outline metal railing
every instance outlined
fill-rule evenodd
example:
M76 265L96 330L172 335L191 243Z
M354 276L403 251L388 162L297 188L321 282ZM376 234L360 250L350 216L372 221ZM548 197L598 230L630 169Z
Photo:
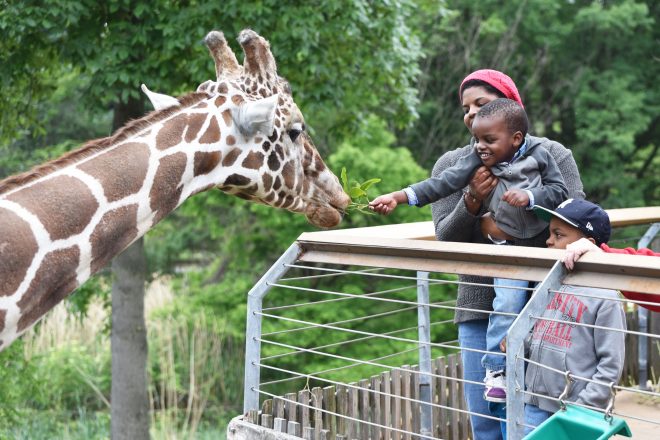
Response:
M499 418L438 404L435 389L440 380L483 386L483 383L437 373L433 366L432 350L461 351L455 340L434 343L431 330L435 325L452 326L451 316L433 320L431 314L460 309L450 301L432 301L432 289L436 286L462 284L457 279L432 279L429 273L477 275L529 280L538 283L534 294L509 330L507 342L507 438L521 439L525 425L523 420L524 364L531 361L523 356L524 339L542 314L553 295L564 284L655 293L660 292L660 261L654 258L623 255L587 254L579 260L574 272L568 273L558 261L563 252L557 250L396 239L384 241L376 238L313 233L301 235L248 293L244 411L247 415L259 410L261 397L271 397L292 407L291 411L318 411L318 421L312 421L298 433L314 438L326 438L331 431L323 429L322 420L329 414L345 419L352 428L347 438L373 438L374 432L381 438L440 438L438 411L458 411L462 414L499 420ZM325 375L357 367L401 371L411 374L416 385L415 398L391 393L392 403L409 409L409 419L403 420L402 413L393 412L387 422L370 408L360 417L351 416L348 411L334 411L322 408L317 400L287 399L265 390L269 386L296 380L313 381L331 386L339 384ZM309 307L320 307L337 302L369 301L388 310L331 322L284 314ZM346 276L355 276L371 280L396 280L401 286L368 292L349 293L310 285L319 280ZM367 360L337 353L337 348L355 344L367 344L375 338L410 347ZM380 333L360 329L356 324L417 311L417 324ZM302 355L320 357L340 366L310 372L294 362L295 369L279 367L272 362ZM278 335L300 335L313 330L323 330L325 335L339 333L343 335L339 342L318 341L310 347L301 343L277 342ZM640 357L647 358L648 337L658 341L658 335L647 333L647 309L638 307L640 329L624 332L638 336ZM612 387L657 398L660 393L647 389L648 365L640 360L639 387ZM292 296L301 296L301 302L264 307L264 298L272 288ZM352 386L368 402L381 402L383 391L368 384L346 385L350 399ZM387 360L413 351L417 351L418 366L401 370L400 365L390 365ZM639 247L646 247L660 230L660 222L651 226L639 243ZM263 320L277 322L283 328L263 333ZM261 382L261 370L286 377ZM262 346L275 347L280 352L262 357ZM415 299L401 299L399 292L416 291ZM282 418L273 427L283 431ZM659 420L643 420L649 423L660 424ZM340 438L347 433L331 432ZM572 380L589 380L571 375ZM402 337L415 331L416 337ZM283 278L294 272L301 274ZM405 269L415 275L406 275Z

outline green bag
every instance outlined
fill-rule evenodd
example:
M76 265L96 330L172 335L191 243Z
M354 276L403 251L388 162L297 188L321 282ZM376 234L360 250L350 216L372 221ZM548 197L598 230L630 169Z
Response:
M615 435L621 435L632 438L632 434L626 422L622 418L611 417L606 420L602 413L574 405L567 404L565 409L561 409L554 414L525 437L524 440L573 440L577 439L582 440L601 440L608 439Z

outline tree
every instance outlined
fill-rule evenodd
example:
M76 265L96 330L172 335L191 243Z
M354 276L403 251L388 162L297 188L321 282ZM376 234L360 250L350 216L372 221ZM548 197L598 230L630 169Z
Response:
M112 106L117 124L140 113L141 98L138 89L140 82L147 82L151 88L173 94L193 89L213 73L204 48L197 43L210 29L220 28L228 35L236 35L241 28L251 26L271 41L282 74L287 77L298 94L296 98L308 117L323 143L330 143L355 129L360 115L372 111L385 115L396 115L402 127L414 116L415 91L412 86L419 54L415 38L408 35L405 19L412 7L407 1L395 1L388 7L355 1L348 4L325 3L303 6L270 0L252 4L237 1L223 2L175 2L162 0L157 2L113 0L99 4L88 0L73 2L58 0L49 3L47 9L34 0L15 5L1 1L0 26L4 38L0 45L2 56L0 70L4 83L3 91L9 98L0 105L4 120L0 139L15 140L20 130L39 135L40 127L32 105L25 104L25 96L33 97L31 103L45 98L53 88L52 76L68 64L88 83L85 99L86 111ZM381 88L388 93L386 99L373 99L372 88ZM129 269L118 260L113 267L119 272ZM125 433L126 437L137 438L145 433ZM138 276L130 290L143 283ZM138 298L138 304L127 309L140 310Z

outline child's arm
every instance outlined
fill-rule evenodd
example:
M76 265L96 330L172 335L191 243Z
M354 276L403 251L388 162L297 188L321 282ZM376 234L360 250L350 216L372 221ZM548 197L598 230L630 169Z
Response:
M473 149L470 153L458 159L454 166L446 169L438 175L412 185L411 186L417 197L418 201L417 206L424 206L427 204L435 202L452 194L462 189L468 185L474 173L482 164L481 160Z
M608 385L613 382L617 384L622 374L625 356L625 334L619 331L615 331L599 328L600 327L622 330L626 330L626 318L621 303L614 301L607 301L598 310L593 333L593 342L598 362L595 372L591 379ZM578 403L605 408L610 397L610 391L608 387L597 383L589 382L586 386L578 395L576 401Z
M391 193L382 195L377 197L369 203L369 209L383 215L387 215L391 213L399 204L404 203L408 203L408 199L407 195L403 190L399 190Z
M568 198L568 190L558 166L556 162L549 152L543 148L535 148L531 155L535 157L539 165L539 170L541 174L542 185L538 187L529 188L533 198L532 203L538 205L551 209L555 209L560 204Z

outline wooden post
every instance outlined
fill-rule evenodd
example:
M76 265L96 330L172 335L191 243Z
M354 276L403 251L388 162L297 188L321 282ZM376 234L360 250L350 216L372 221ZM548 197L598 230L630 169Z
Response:
M310 414L309 404L310 406L310 391L306 389L298 392L298 402L302 405L299 405L299 419L304 432L305 427L311 426L309 412Z
M323 427L323 413L321 410L323 406L323 390L319 387L314 387L312 390L312 404L314 407L313 417L314 425L315 439L319 439L321 431Z
M390 372L385 372L381 373L381 390L383 393L381 396L381 409L383 417L382 425L386 427L392 427L392 422L391 385ZM392 431L385 428L384 433L384 440L392 440Z
M337 385L336 400L337 413L339 415L336 421L337 425L337 435L346 435L346 421L345 417L348 413L348 393L345 385Z
M354 382L350 383L351 387L348 388L348 416L354 419L359 418L359 413L358 408L359 404L358 399L358 391L355 387L358 385ZM353 420L347 420L347 430L346 435L349 440L357 439L358 431L358 423Z
M381 405L381 398L380 394L374 393L372 391L372 403L373 401L372 419L371 419L374 424L375 425L371 425L371 440L380 440L382 435L379 425L382 424ZM381 391L380 388L381 383L380 381L380 377L376 375L373 375L370 380L371 390L376 391Z
M394 396L394 413L392 426L396 428L401 429L402 424L401 421L401 400L399 396L401 396L401 370L397 368L397 369L392 370L392 393ZM393 438L396 440L401 440L402 435L400 431L393 431Z
M411 388L412 384L410 371L411 367L410 365L403 365L402 369L401 386L402 391L401 395L407 399L402 399L402 418L401 429L402 429L408 432L402 435L405 440L411 440L411 435L409 434L412 430L412 406L410 400L406 400L411 398Z
M323 413L323 427L328 430L328 438L332 440L335 436L337 431L337 427L336 425L337 419L335 415L330 413L337 413L335 386L328 386L323 389L323 403L324 409L329 412Z

